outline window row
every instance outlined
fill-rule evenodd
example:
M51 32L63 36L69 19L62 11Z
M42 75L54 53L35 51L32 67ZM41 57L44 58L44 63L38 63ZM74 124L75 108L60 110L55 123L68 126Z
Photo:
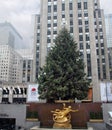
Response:
M51 13L52 9L52 6L50 5L48 5L48 13ZM57 5L53 5L53 12L57 12ZM73 4L71 3L69 3L69 10L73 10ZM65 3L62 3L62 11L65 11Z
M77 6L79 11L80 10L82 9L82 3L80 2L78 2ZM84 10L88 9L88 3L86 2L84 2L83 5Z
M85 36L85 40L88 41L90 41L90 39L89 35L86 34ZM83 40L83 35L79 35L79 41L83 41L84 39Z

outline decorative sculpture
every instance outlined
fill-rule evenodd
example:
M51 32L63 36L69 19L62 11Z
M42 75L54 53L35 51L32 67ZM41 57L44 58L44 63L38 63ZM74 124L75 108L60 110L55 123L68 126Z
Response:
M66 107L65 103L63 103L63 109L62 110L58 109L54 110L56 111L51 111L53 114L53 119L54 123L53 128L72 128L72 126L70 122L71 122L71 117L70 112L76 112L79 110L72 110L71 106Z

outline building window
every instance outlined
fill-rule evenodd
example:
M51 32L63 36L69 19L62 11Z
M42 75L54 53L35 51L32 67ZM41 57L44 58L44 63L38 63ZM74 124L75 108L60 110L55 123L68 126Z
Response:
M51 13L51 6L48 6L48 13Z
M83 31L82 27L79 27L79 33L82 33Z
M97 3L93 4L96 6L97 6Z
M99 50L97 48L96 51L97 55L99 55Z
M47 35L51 35L51 31L49 30L47 30Z
M51 40L48 36L47 41L47 43L51 43Z
M88 8L87 3L88 2L84 2L84 9L87 9Z
M91 55L89 54L87 54L87 67L88 77L92 75L91 72Z
M103 72L103 79L106 79L106 66L104 65L102 66Z
M99 25L102 25L102 21L99 21Z
M88 13L84 13L84 17L88 17Z
M83 48L83 43L80 43L80 50L84 49Z
M95 20L94 25L97 25L96 21Z
M91 65L90 63L87 67L88 75L89 78L92 74L91 73Z
M37 45L36 50L39 50L39 46L38 47Z
M53 31L53 34L57 34L57 31Z
M40 29L40 26L38 24L37 29Z
M89 28L85 28L85 32L89 32Z
M101 43L101 47L104 47L104 43Z
M103 57L102 62L103 63L105 63L105 59Z
M38 23L40 23L40 17L38 17Z
M79 5L77 5L79 10L80 8L81 10L81 3L81 2L77 4Z
M73 27L70 27L70 33L73 33Z
M95 36L96 41L98 38L98 36Z
M82 20L80 18L78 21L79 26L80 25L82 25Z
M101 54L104 55L105 53L104 49L101 49Z
M79 35L79 41L83 41L83 35Z
M73 3L69 3L69 10L72 10L73 9L72 4Z
M37 43L39 43L41 41L37 39Z
M102 36L101 34L100 39L103 39L103 35Z
M57 27L57 23L53 23L53 27Z
M54 5L53 7L53 11L56 12L57 12L57 5Z
M26 68L26 62L24 60L23 64L23 68Z
M51 16L47 16L49 17L46 19L51 20Z
M100 74L100 64L99 59L97 59L97 63L98 69L98 76L99 80L101 75Z
M70 17L73 17L73 14L70 14Z
M82 17L82 14L80 13L78 13L78 17Z
M65 3L62 3L62 11L65 11Z
M98 43L96 43L96 47L99 47Z
M85 21L85 25L88 25L90 23L87 21Z
M98 17L101 18L101 12L102 11L98 10Z
M28 76L27 79L28 82L30 82L30 76Z
M70 20L70 25L73 25L73 20Z
M99 30L99 32L102 32L103 31L101 27Z
M40 33L37 33L37 36L40 36Z
M94 10L94 18L96 18L96 12Z
M57 19L57 16L53 16L53 19Z
M48 28L52 26L51 25L50 23L48 24L47 25Z
M97 28L95 28L95 32L97 32Z
M65 14L62 14L62 18L65 18Z
M48 2L51 2L51 0L48 0Z
M85 37L87 42L88 41L90 40L89 35L86 35Z
M88 43L86 43L86 49L90 49L90 44Z

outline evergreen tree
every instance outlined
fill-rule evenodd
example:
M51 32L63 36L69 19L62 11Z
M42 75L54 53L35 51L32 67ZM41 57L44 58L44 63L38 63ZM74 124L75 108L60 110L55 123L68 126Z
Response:
M40 98L45 99L45 98L49 100L55 100L60 98L63 99L73 99L77 98L80 99L84 99L87 95L89 82L87 81L86 76L84 72L84 65L83 61L80 57L79 52L77 49L77 42L76 44L73 38L67 30L68 29L63 28L57 36L55 40L55 46L51 49L46 58L46 65L42 68L40 70L39 78L38 80L39 86L38 90L40 95Z

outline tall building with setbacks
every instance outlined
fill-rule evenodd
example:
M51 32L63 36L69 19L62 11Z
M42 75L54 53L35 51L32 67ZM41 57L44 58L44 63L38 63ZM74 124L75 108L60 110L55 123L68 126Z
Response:
M93 88L93 101L95 102L99 102L100 100L100 93L99 80L106 79L110 80L108 79L110 78L109 73L109 68L108 59L107 48L106 37L105 28L104 13L102 9L100 9L100 1L98 0L41 0L41 7L40 14L35 16L35 25L34 46L34 63L35 73L34 78L36 78L37 80L38 74L38 68L43 66L45 63L46 57L51 47L55 45L54 40L57 35L63 26L65 26L70 32L76 42L82 58L85 64L85 71L89 80L92 82Z

